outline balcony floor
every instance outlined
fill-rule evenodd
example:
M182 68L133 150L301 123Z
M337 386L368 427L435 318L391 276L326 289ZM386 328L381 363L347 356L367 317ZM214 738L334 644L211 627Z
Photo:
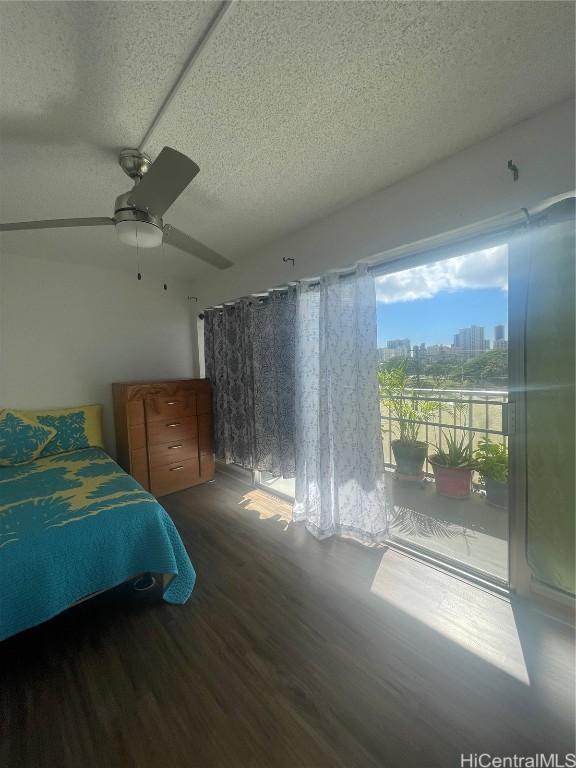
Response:
M471 567L501 581L508 582L508 512L488 505L484 496L475 493L466 499L454 499L437 495L434 482L411 483L399 481L390 476L388 486L393 506L390 534L393 540L414 545L455 561L463 566Z

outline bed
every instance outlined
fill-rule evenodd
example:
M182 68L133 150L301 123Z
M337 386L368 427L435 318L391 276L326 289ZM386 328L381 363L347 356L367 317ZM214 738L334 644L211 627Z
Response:
M0 640L43 622L90 595L112 588L143 573L163 574L163 597L166 602L180 604L186 601L194 588L195 572L175 526L163 507L100 448L91 447L38 458L26 464L0 467Z

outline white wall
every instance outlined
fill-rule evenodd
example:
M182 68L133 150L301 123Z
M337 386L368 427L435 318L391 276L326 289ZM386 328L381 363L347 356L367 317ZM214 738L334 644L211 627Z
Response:
M117 380L197 376L197 339L194 319L200 308L278 285L290 279L316 275L330 268L342 267L384 251L522 207L574 188L574 102L557 106L498 135L461 152L413 176L270 245L229 270L209 274L190 291L199 297L198 305L185 302L186 285L163 292L158 280L135 281L134 275L90 266L0 254L0 406L35 408L95 402L104 403L107 445L113 450L113 438L110 384ZM520 167L520 179L515 183L505 165L510 158ZM281 261L284 255L297 259L295 268Z
M497 215L531 206L545 199L574 189L574 101L557 105L495 136L431 166L427 169L306 227L264 248L229 270L208 275L196 287L200 307L206 307L253 292L263 291L292 279L315 276L329 269L346 266L384 251L444 233ZM519 168L519 179L515 183L506 164L511 158ZM281 260L284 256L296 259L295 268Z
M35 408L66 406L88 403L102 403L104 407L105 438L108 449L115 453L111 391L111 383L115 381L190 377L195 375L196 348L195 315L185 297L187 290L181 285L164 293L160 279L138 282L134 274L83 265L58 263L41 259L16 257L5 253L0 256L0 407Z

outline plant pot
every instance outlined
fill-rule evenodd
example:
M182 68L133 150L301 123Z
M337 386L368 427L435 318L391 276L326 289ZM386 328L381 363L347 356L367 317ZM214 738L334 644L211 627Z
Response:
M486 492L486 499L489 504L496 507L504 509L508 508L508 481L500 481L489 477L485 477L484 480Z
M470 496L472 472L472 468L453 467L442 465L435 462L433 458L428 458L433 468L437 493L444 496L455 498L463 498Z
M423 465L426 458L427 447L427 443L423 442L407 442L400 440L395 440L391 443L396 465L396 474L404 479L421 480L423 472Z

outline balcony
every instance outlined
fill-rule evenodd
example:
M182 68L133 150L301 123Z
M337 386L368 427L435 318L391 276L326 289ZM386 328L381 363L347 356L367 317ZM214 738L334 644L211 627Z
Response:
M508 509L491 506L488 502L478 474L473 474L472 491L469 497L462 499L445 497L437 493L431 465L426 459L422 481L405 481L397 478L392 443L397 434L398 419L383 404L381 410L383 445L387 479L386 488L391 502L390 535L392 540L449 561L465 569L497 582L508 583ZM418 422L421 426L420 439L429 443L428 455L444 445L442 430L450 430L466 434L476 448L482 438L488 438L496 444L507 445L505 423L508 393L504 390L440 389L409 388L404 397L437 402L436 419L429 422ZM294 499L294 479L273 478L265 472L259 474L261 486L289 499Z
M397 478L392 443L398 433L398 421L391 408L383 404L381 410L384 457L390 480L387 484L393 509L390 522L390 535L392 540L417 548L435 556L453 561L458 565L499 582L508 582L508 509L489 505L477 472L472 476L472 493L467 498L454 498L438 495L431 466L427 458L424 467L424 475L421 481L408 481ZM508 398L507 390L421 389L414 388L404 392L404 397L413 402L423 401L436 403L433 420L415 422L420 425L419 439L428 443L428 455L445 446L445 432L466 435L476 449L481 439L486 438L497 444L506 446L507 440L505 427Z

